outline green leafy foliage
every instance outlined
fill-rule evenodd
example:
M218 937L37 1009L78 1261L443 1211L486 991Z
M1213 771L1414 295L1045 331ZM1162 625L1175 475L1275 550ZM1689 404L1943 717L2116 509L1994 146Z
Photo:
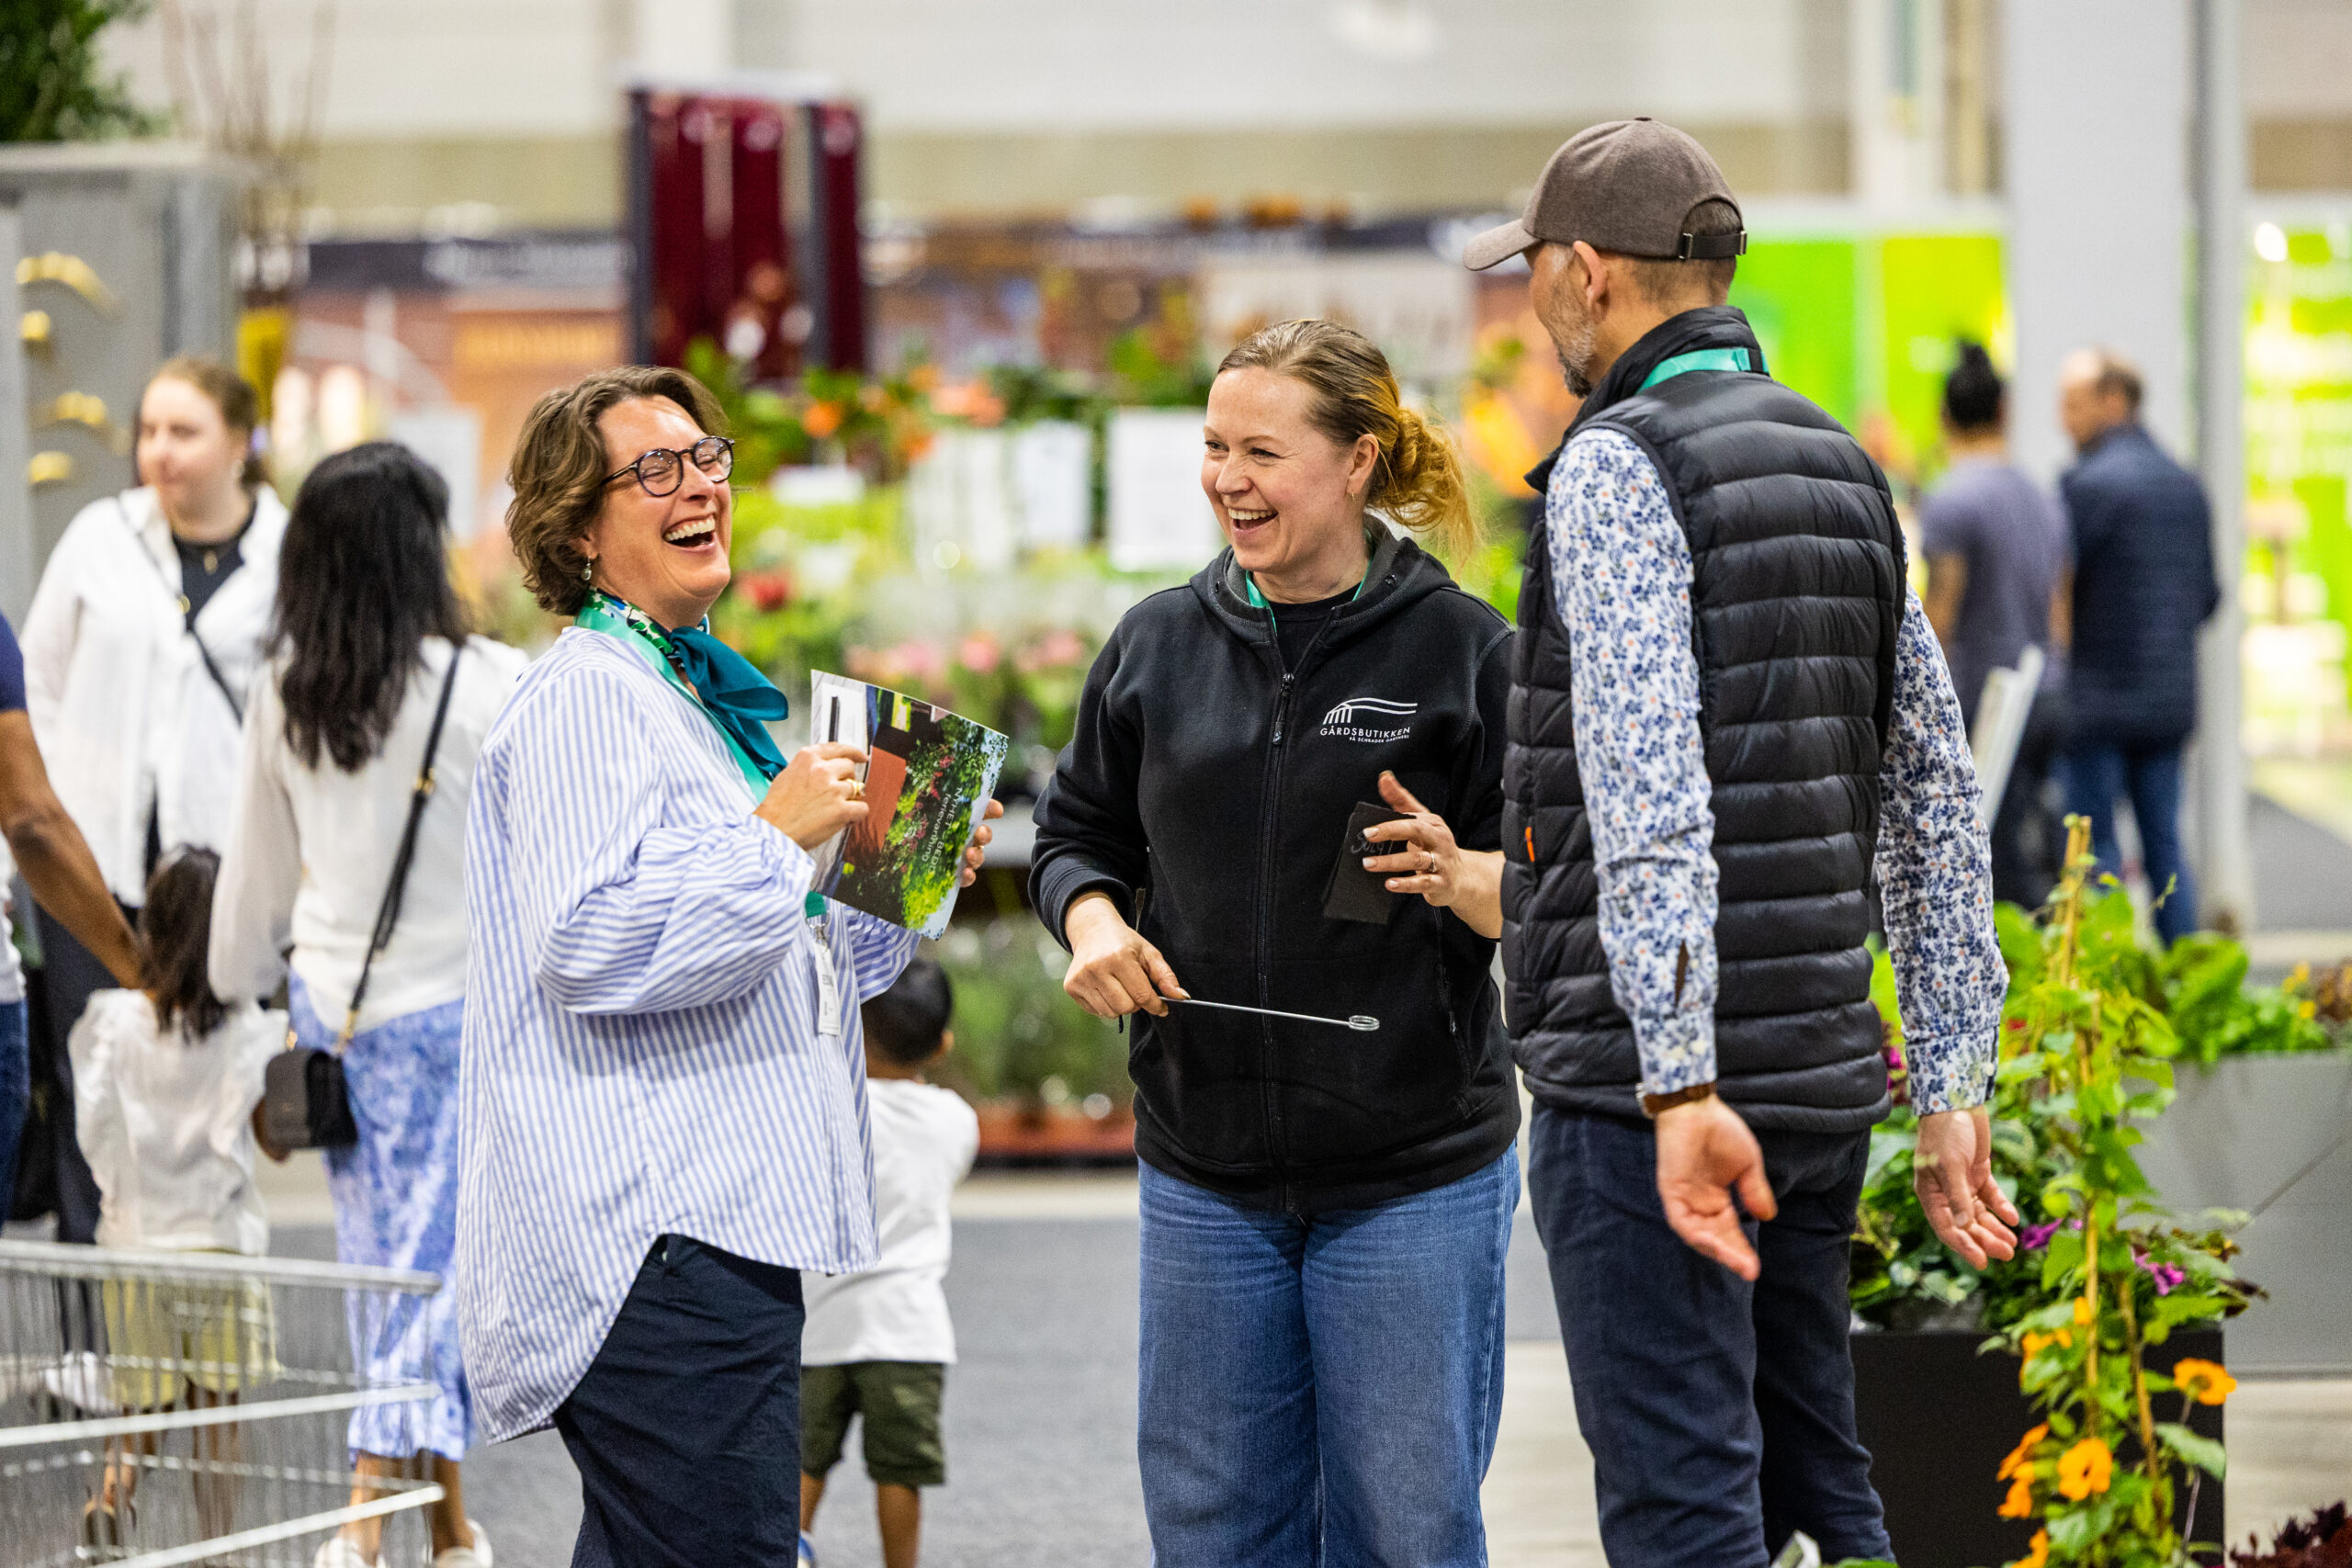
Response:
M162 128L161 118L139 107L130 96L127 74L102 72L99 35L114 22L138 18L150 8L149 0L0 0L0 142L51 142L152 133Z
M2226 1055L2244 1054L2289 1054L2329 1049L2334 1043L2312 999L2300 994L2305 982L2300 979L2282 988L2247 987L2248 956L2242 944L2215 933L2197 933L2176 942L2158 963L2157 981L2165 1010L2182 1044L2182 1054L2209 1067Z

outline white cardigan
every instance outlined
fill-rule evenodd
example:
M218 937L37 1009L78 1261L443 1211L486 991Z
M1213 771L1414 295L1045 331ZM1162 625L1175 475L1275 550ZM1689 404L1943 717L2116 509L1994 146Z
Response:
M178 604L181 583L178 556L153 491L142 488L93 502L74 519L51 553L23 629L28 714L55 791L88 842L111 891L126 905L143 905L146 829L154 810L164 847L224 845L235 794L240 742L239 720L199 659ZM243 565L221 583L197 617L197 630L231 687L243 696L259 662L273 612L287 508L266 485L258 491L255 514L240 545Z
M287 948L322 1023L339 1028L370 938L405 820L451 649L436 637L422 644L421 659L383 749L356 773L345 773L322 754L317 766L304 765L289 746L274 667L254 683L249 702L240 799L216 886L209 957L213 988L223 998L267 998L285 972ZM435 786L424 811L398 926L371 974L360 1030L465 996L469 930L463 889L465 824L477 759L486 732L528 661L522 651L481 637L469 639L435 762Z

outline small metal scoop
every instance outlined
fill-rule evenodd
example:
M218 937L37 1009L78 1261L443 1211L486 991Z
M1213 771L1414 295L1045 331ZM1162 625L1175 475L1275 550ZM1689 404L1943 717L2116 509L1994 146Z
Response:
M1359 1032L1376 1032L1380 1027L1379 1020L1368 1015L1352 1015L1344 1019L1292 1012L1186 998L1167 998L1177 1005L1193 1006L1341 1027Z

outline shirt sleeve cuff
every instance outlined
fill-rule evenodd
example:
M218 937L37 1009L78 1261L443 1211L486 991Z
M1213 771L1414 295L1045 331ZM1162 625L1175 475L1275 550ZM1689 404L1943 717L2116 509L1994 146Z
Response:
M1711 1010L1675 1013L1635 1021L1635 1036L1642 1065L1642 1094L1663 1095L1715 1080L1717 1074L1713 1014Z
M1904 1052L1911 1103L1920 1115L1974 1109L1990 1101L1997 1058L1998 1022L1988 1028L1965 1030L1941 1035L1906 1036Z

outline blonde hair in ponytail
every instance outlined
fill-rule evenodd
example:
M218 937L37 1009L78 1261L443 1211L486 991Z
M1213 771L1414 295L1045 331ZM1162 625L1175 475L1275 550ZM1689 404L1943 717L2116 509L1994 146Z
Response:
M1377 440L1380 454L1366 506L1414 533L1444 559L1464 560L1481 541L1481 528L1470 502L1459 456L1444 430L1401 402L1397 383L1382 351L1361 333L1329 320L1307 319L1275 323L1252 333L1224 357L1217 372L1257 367L1302 381L1315 392L1308 417L1325 436L1346 447L1368 434Z

